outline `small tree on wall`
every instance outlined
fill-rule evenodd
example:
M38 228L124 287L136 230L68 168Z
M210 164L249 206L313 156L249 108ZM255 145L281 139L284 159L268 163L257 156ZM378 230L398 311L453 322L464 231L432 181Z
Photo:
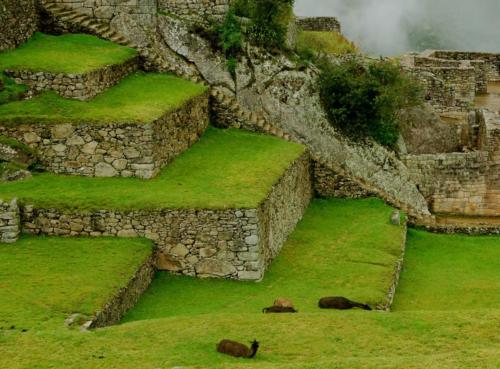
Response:
M354 58L339 65L333 65L324 61L322 65L322 71L319 81L322 102L331 124L338 128L345 134L354 138L371 138L383 145L391 147L395 145L398 139L400 130L397 114L401 109L420 104L422 100L422 88L417 82L407 75L396 65L391 62L382 60L367 64Z

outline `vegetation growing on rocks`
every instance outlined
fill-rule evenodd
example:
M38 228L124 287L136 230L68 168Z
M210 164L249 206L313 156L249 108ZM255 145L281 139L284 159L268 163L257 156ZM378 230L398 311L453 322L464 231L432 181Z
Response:
M401 109L417 105L422 102L420 85L405 73L396 65L389 61L381 60L367 63L357 58L351 58L345 62L336 65L326 62L322 63L322 72L319 80L322 102L331 124L340 129L344 133L356 139L369 137L383 145L394 146L399 136L399 123L396 115Z

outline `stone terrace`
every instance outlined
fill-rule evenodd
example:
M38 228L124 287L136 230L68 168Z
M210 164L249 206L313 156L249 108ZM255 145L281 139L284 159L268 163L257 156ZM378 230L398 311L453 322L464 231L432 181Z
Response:
M65 186L65 177L46 174L20 183L0 185L0 192L19 197L23 231L27 233L63 236L92 236L145 237L154 241L158 249L157 266L162 269L193 276L259 280L263 277L265 269L279 252L284 242L302 216L312 196L312 188L309 156L301 146L257 135L234 131L227 138L224 131L210 130L207 138L202 140L183 156L176 160L174 167L167 167L161 177L147 183L138 180L108 179L109 183L86 178L84 182L75 177ZM118 204L107 204L107 190L120 194L125 190L128 197ZM253 152L244 148L245 144L261 146L262 154L269 159L253 162ZM224 174L233 180L219 181L216 166L227 168ZM250 162L253 167L240 181L238 176ZM270 157L283 168L268 170ZM217 149L225 158L223 163L214 156ZM215 201L209 195L205 191L214 191ZM199 185L208 186L209 190L200 190ZM54 193L59 193L58 200L53 199ZM251 201L243 200L252 193ZM253 188L261 186L259 193ZM206 158L211 151L213 158ZM185 176L186 170L193 175ZM127 205L125 200L134 202Z
M33 95L48 90L57 92L61 97L83 100L90 100L100 93L115 85L128 75L138 69L138 58L135 50L105 41L93 36L83 35L74 35L52 36L37 33L30 41L19 48L0 54L0 66L8 77L12 77L17 83L28 85ZM68 65L73 59L75 62L75 66Z
M38 151L45 169L55 173L102 177L130 177L151 178L157 175L163 166L169 163L178 155L195 143L207 128L209 119L208 106L208 96L204 88L168 75L139 75L130 76L127 80L85 105L79 102L69 103L61 99L52 99L48 96L41 96L30 101L2 106L0 110L0 134L14 138ZM155 109L146 121L136 122L139 117L136 112L144 109L144 105L152 105ZM174 104L165 99L165 94L175 94L177 89L188 88L188 92ZM117 114L124 111L132 114L115 117L115 112L107 107L108 102L114 106ZM34 106L33 113L25 113L29 106ZM55 105L60 105L60 112L54 111ZM45 112L45 106L52 107L52 111ZM90 114L94 110L95 115L81 115L86 112ZM135 94L141 94L134 101ZM138 101L141 96L144 102Z

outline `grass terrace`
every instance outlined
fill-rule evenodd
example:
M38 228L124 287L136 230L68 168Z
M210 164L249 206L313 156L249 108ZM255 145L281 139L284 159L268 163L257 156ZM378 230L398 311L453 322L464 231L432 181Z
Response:
M389 262L401 237L401 228L389 224L390 208L375 200L315 200L261 284L179 278L161 274L136 308L129 315L126 323L85 333L68 329L62 325L60 312L75 308L54 308L57 324L30 327L34 320L48 316L44 313L31 318L31 309L51 305L40 296L57 295L60 288L54 277L64 285L84 269L97 270L91 279L74 280L70 290L65 290L72 300L82 290L115 283L125 268L112 268L124 249L130 250L130 243L107 253L99 247L86 249L72 239L42 239L43 247L31 248L23 244L32 238L2 248L0 275L0 312L23 318L14 330L0 323L0 366L12 369L31 368L45 369L69 367L73 369L105 368L110 369L140 369L181 367L188 369L459 369L498 368L500 345L498 334L500 314L491 277L498 259L499 237L470 237L438 236L411 230L408 248L408 266L404 272L397 305L402 307L391 313L358 310L346 311L323 311L315 307L318 295L340 293L362 299L378 298L383 290L389 269L381 265ZM255 359L237 359L215 352L215 344L224 337L246 343L255 338L262 343ZM271 303L277 294L295 299L299 314L261 314L261 308ZM461 288L447 288L445 281L455 285L451 279L460 280L464 271L475 270L475 279L487 281L488 290L482 299L471 299L470 290L479 288L471 282L471 273L465 272ZM438 308L461 300L465 310L426 310L429 292L444 289L443 297L434 293ZM404 310L401 304L408 299L425 301L424 309L420 310L419 302L408 302ZM24 303L12 301L13 294L20 297ZM64 243L55 248L48 240ZM416 294L410 292L414 282ZM474 259L484 252L479 262ZM29 328L26 333L17 328ZM424 264L431 259L431 267Z
M250 133L235 129L223 130L209 128L200 141L163 169L159 176L151 180L144 180L136 178L94 178L74 176L64 176L47 173L35 174L33 178L24 181L8 183L0 183L0 197L6 199L16 197L25 202L44 208L54 208L86 210L112 209L119 210L182 208L202 208L255 208L265 199L272 186L284 173L291 163L303 154L305 148L300 145L284 141L274 137Z
M374 305L383 302L391 284L394 267L401 254L401 247L404 237L403 228L392 225L389 221L392 209L377 199L354 201L334 199L330 200L314 200L303 218L266 274L264 281L260 283L219 280L204 280L188 277L173 276L166 273L160 273L138 304L126 317L127 321L178 316L179 315L260 313L263 307L270 306L276 297L283 296L292 299L301 313L318 312L317 303L320 297L335 295L345 296Z
M91 35L81 34L67 34L59 36L48 35L41 33L36 33L29 41L17 48L0 54L0 70L26 70L38 72L81 74L99 69L110 65L121 64L138 55L137 51Z
M422 231L410 230L404 267L393 308L399 310L465 310L483 308L496 309L500 307L500 237L474 237L459 235L443 235L433 234Z
M299 34L297 44L298 49L302 49L307 48L321 54L328 54L339 55L350 54L358 52L357 48L352 42L348 40L341 34L336 32L320 31L301 31Z
M76 124L83 123L88 124L105 125L115 123L148 124L156 120L166 113L180 107L187 101L206 92L206 87L168 74L150 73L143 73L139 72L125 78L117 85L107 90L90 101L81 101L62 98L54 92L47 92L27 101L21 101L0 105L0 124L54 124L69 123Z
M119 288L124 287L138 267L151 255L152 247L151 241L139 239L101 238L97 239L83 238L23 237L14 245L0 244L0 327L4 328L14 326L17 330L28 329L46 323L61 327L65 318L72 313L80 313L90 316L107 302ZM2 339L2 332L0 328L0 343Z

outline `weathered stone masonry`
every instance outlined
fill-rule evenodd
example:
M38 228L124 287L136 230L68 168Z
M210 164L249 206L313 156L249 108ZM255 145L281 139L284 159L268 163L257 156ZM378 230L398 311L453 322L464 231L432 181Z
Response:
M299 26L302 30L307 31L325 31L336 32L341 33L341 27L340 23L336 18L332 17L297 17L296 22L297 26Z
M38 28L38 17L36 5L36 0L0 0L0 51L17 47L18 46L28 40Z
M20 230L20 211L15 198L9 202L0 199L0 243L13 243L17 241L19 236Z
M206 93L190 100L177 110L169 112L151 124L112 124L103 126L90 123L77 125L67 124L52 125L38 124L10 125L0 124L0 134L14 138L37 150L44 166L53 173L102 177L137 177L149 179L157 175L163 166L169 163L178 155L194 144L208 127L208 94Z
M463 153L456 153L417 155L408 155L403 159L407 166L414 180L419 186L420 190L428 200L432 209L436 213L443 213L476 216L497 216L500 212L500 116L487 111L480 111L478 115L479 125L478 151Z
M170 13L182 18L201 23L205 23L211 18L220 19L225 15L229 8L230 2L232 0L158 0L158 10Z
M181 274L202 277L218 277L248 280L258 280L262 278L266 267L279 252L284 242L302 216L309 203L312 192L309 158L306 152L292 164L277 183L273 187L266 200L254 209L227 209L217 210L195 209L183 209L145 210L128 212L107 210L97 211L90 213L77 213L52 209L41 209L26 205L22 209L23 232L33 234L42 234L62 236L94 236L145 237L154 241L158 249L158 267Z
M81 100L90 100L100 93L117 84L125 77L134 71L138 69L138 58L132 58L124 63L109 66L83 74L74 74L60 73L56 74L48 72L40 72L24 70L6 70L5 73L9 76L15 79L16 83L28 85L33 93L39 93L43 91L51 90L56 92L63 97Z

